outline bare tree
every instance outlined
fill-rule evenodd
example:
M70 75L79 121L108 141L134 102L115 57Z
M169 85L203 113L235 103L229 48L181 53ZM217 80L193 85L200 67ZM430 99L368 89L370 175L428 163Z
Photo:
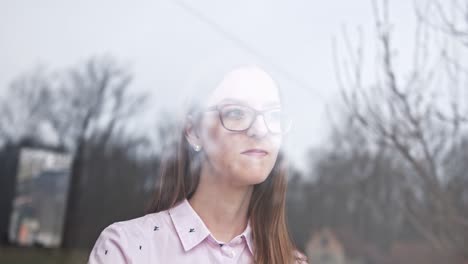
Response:
M114 59L107 57L93 58L88 61L80 68L71 70L67 76L64 88L60 97L65 100L64 108L58 112L63 112L65 116L56 116L53 122L55 128L60 131L71 131L75 152L75 156L73 164L64 236L64 246L72 246L74 241L80 234L79 226L81 213L80 206L85 206L80 201L84 188L89 181L90 174L85 172L86 161L91 154L87 148L88 141L99 142L100 148L105 148L112 138L123 126L123 122L128 121L130 117L134 115L144 107L145 97L129 94L128 86L132 79L128 70L116 63Z
M129 69L110 56L103 56L90 58L82 64L69 69L52 72L47 71L43 68L37 68L20 76L12 82L5 96L1 99L0 108L2 113L0 119L0 143L9 145L22 144L26 138L37 146L49 146L55 149L59 148L73 154L73 161L65 227L65 245L73 246L73 242L80 236L80 219L86 211L84 203L84 187L93 180L91 176L95 176L86 165L105 172L110 170L106 168L96 168L96 162L90 163L93 158L98 157L108 165L112 161L102 156L117 157L124 160L124 152L132 149L131 145L142 144L140 139L131 138L127 132L132 118L145 108L146 99L143 95L133 92L129 88L132 78L132 74ZM129 163L122 162L122 167ZM107 179L105 174L99 176Z
M468 48L468 2L465 0L452 0L448 5L438 0L426 0L419 4L416 9L416 13L418 20L435 30L443 32L458 41L463 45Z
M467 256L466 243L468 236L468 218L465 212L460 208L447 187L448 177L447 158L460 143L466 134L468 110L466 103L466 88L462 80L468 76L462 67L463 62L454 57L447 60L451 43L460 40L459 28L445 19L442 28L448 28L451 35L442 42L435 42L438 49L433 49L428 45L437 38L430 39L431 34L437 34L420 18L417 25L413 67L408 78L396 69L392 39L392 26L390 22L387 1L373 1L377 39L380 46L377 56L376 76L371 85L363 85L362 64L364 52L360 43L355 50L347 40L350 62L346 64L337 61L336 65L342 91L342 97L351 117L374 139L376 146L383 144L392 148L408 165L404 183L409 183L405 188L402 208L406 217L419 232L439 250ZM343 68L339 65L350 65Z
M38 141L47 141L40 132L45 129L55 138L55 144L59 145L72 152L76 150L82 141L99 136L103 146L117 133L122 132L124 121L145 107L145 97L133 93L127 88L132 79L131 73L110 56L90 58L82 65L65 70L53 72L48 71L43 67L38 67L21 75L12 81L6 94L1 98L0 109L2 114L0 120L0 137L3 142L17 142L23 138L33 138Z
M25 138L28 138L36 141L40 141L41 133L46 127L51 125L48 116L49 108L52 104L51 95L54 93L53 84L56 79L56 75L49 73L44 67L38 67L13 80L9 86L9 88L3 98L0 98L0 111L1 115L0 122L0 142L0 146L6 144L14 144Z

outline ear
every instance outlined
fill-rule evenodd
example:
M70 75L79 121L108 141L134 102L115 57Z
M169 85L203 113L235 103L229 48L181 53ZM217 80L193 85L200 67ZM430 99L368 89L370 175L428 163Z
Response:
M189 114L186 117L184 131L185 137L191 146L201 146L201 141L198 133L196 124L193 115Z

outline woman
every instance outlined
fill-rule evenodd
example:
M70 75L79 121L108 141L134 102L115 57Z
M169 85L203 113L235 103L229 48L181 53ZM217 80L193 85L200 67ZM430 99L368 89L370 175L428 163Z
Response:
M295 249L288 232L285 217L286 165L281 149L283 137L290 125L283 116L279 87L269 74L255 64L236 64L229 67L215 67L217 71L208 71L206 75L198 74L198 82L190 83L196 92L192 97L180 129L180 138L165 148L161 168L159 186L150 214L140 218L112 224L102 232L95 245L89 259L89 264L102 263L291 263L305 263L304 256Z

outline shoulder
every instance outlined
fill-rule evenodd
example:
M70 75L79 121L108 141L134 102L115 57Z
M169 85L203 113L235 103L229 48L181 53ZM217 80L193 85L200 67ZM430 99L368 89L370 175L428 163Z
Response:
M149 231L159 231L162 226L166 227L171 224L171 220L168 211L160 211L162 212L148 214L141 217L136 218L124 221L114 223L107 227L103 232L107 230L107 229L112 230L116 229L121 231L128 239L145 237L147 235L152 233Z
M92 264L97 263L132 263L134 254L152 242L151 239L153 232L159 231L161 226L170 226L170 218L167 211L161 211L163 212L148 214L141 217L132 219L125 221L116 222L106 227L100 234L90 254L88 263Z

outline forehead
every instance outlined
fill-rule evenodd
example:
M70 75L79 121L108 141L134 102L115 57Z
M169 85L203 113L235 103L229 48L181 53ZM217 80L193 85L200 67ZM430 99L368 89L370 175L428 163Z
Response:
M279 91L276 83L265 71L255 66L245 66L233 70L228 73L214 90L208 98L207 105L215 105L226 99L231 99L235 101L240 101L245 103L252 107L259 108L275 103L280 103Z

